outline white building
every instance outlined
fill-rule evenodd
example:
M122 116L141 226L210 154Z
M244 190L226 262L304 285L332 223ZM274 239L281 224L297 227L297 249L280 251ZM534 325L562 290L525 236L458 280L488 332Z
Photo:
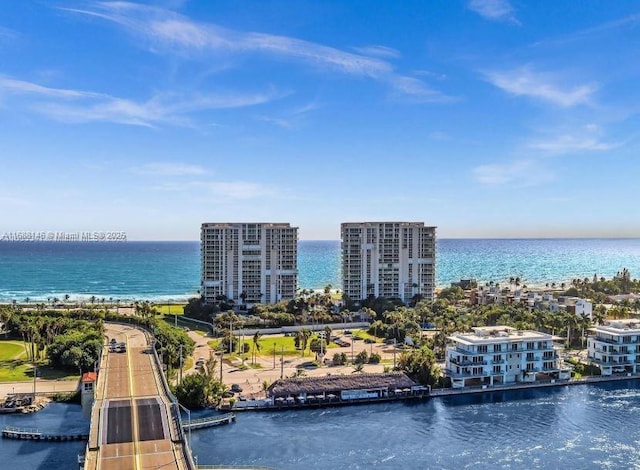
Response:
M406 303L418 294L428 300L433 300L436 262L435 258L436 228L426 226L418 222L360 222L360 223L341 223L343 288L344 294L355 301L371 297L399 298Z
M549 334L503 326L475 327L472 333L457 333L447 338L453 343L447 348L446 355L445 372L451 379L453 388L461 388L469 386L490 386L521 382L534 382L540 379L569 379L570 371L560 369L557 350L553 342L556 338Z
M590 329L594 334L588 337L587 343L588 359L600 368L602 375L612 375L612 373L633 373L640 372L640 320L636 319L607 320L604 324Z
M297 253L298 227L292 227L287 223L203 223L201 229L201 292L206 302L211 302L220 296L225 296L239 304L271 303L295 298L297 286Z

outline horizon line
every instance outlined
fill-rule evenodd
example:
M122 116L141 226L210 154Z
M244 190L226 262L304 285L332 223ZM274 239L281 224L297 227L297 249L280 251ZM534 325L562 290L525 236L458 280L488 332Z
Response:
M640 235L636 236L557 236L535 237L531 236L515 237L438 237L435 240L629 240L640 239ZM200 239L175 239L171 240L167 239L126 239L128 240L106 242L74 240L70 241L63 241L62 243L76 242L79 243L112 243L114 244L132 242L173 242L177 243L184 242L200 242ZM313 242L332 241L341 242L340 238L307 238L297 240L300 242ZM8 240L4 242L27 243L24 241ZM52 241L45 240L45 242L56 243L61 243L61 241L50 240ZM43 242L41 241L28 241L34 243Z

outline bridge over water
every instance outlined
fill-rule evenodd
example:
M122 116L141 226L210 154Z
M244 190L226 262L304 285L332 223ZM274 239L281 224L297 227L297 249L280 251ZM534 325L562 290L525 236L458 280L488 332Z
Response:
M179 410L162 373L160 362L151 345L152 340L149 334L137 327L114 324L106 324L107 336L127 345L126 352L104 352L95 389L95 402L92 409L90 434L84 464L85 470L140 469L160 468L168 469L191 470L195 468L182 426Z

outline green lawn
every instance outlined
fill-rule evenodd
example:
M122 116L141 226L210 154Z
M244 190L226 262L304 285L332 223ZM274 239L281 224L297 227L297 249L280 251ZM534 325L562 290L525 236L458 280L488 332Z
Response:
M153 306L161 313L174 315L175 314L179 315L183 315L183 311L185 304L157 304Z
M4 362L0 362L0 382L7 382L28 381L32 379L32 375L28 375L26 371L30 371L31 366L26 364L18 364L10 365Z
M30 376L26 373L31 371L32 366L26 363L26 354L23 342L17 341L8 341L4 340L0 342L0 382L23 381L29 381L32 377L32 372Z
M0 361L9 361L15 359L20 359L26 356L25 348L23 343L19 341L10 341L4 340L0 342Z
M28 381L33 379L33 365L25 359L27 359L23 341L10 341L0 340L0 382ZM65 370L56 369L49 366L38 366L39 377L46 379L54 379L77 380L79 375L71 375L69 371Z
M382 342L382 339L378 338L377 338L373 335L369 334L366 330L354 330L353 332L353 336L357 336L363 339L372 339L376 341L377 342Z
M295 348L294 337L274 336L266 336L259 339L258 343L260 347L260 350L257 354L257 356L264 357L273 357L274 349L277 356L282 354L285 356L301 356L301 351ZM245 338L244 342L249 345L250 349L246 355L247 359L251 358L253 347L253 342L252 338ZM213 340L208 342L209 346L215 349L219 346L220 340ZM309 349L310 339L304 355L308 355L312 354ZM334 345L330 345L329 348L336 346Z
M169 315L163 315L163 320L171 326L175 326L177 322L177 327L182 328L186 327L191 331L196 332L202 336L204 336L211 331L203 329L203 326L198 324L194 322L184 321L179 314L176 318L173 314Z

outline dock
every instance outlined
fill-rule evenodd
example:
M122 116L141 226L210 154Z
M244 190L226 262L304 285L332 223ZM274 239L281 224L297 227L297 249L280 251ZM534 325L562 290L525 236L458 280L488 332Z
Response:
M185 422L183 420L183 429L186 431L205 428L211 427L224 424L229 424L236 420L236 413L227 413L225 414L208 417L192 420Z
M29 428L5 427L2 431L3 438L24 440L47 441L69 441L88 440L89 436L88 432L84 433L55 433L41 432L37 429Z

